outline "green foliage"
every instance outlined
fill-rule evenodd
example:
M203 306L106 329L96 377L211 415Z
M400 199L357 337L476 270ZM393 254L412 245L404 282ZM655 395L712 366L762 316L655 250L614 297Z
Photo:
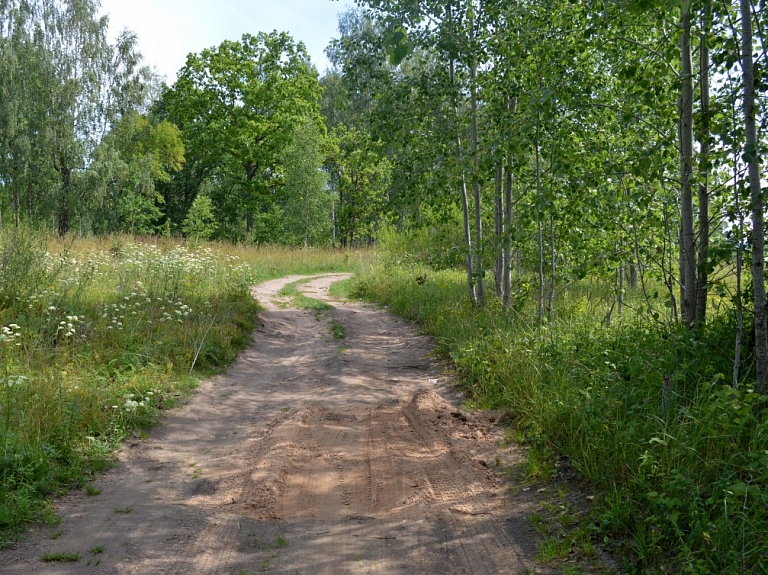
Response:
M758 573L766 569L768 511L768 425L764 417L767 399L748 382L736 390L725 383L732 367L732 319L726 311L697 333L670 332L647 315L629 314L608 326L602 320L604 313L585 289L575 285L557 302L561 310L539 329L531 301L515 312L491 302L486 309L471 308L463 294L463 278L456 272L437 272L415 265L403 265L388 257L357 279L355 293L389 306L394 312L419 321L456 366L466 392L476 406L509 410L517 432L532 446L532 454L552 453L562 458L586 480L601 490L596 510L601 538L615 551L622 551L629 572ZM562 540L551 540L541 553L555 558L561 551ZM627 302L642 302L642 294L626 293ZM420 284L415 278L428 274L428 281Z
M331 188L335 194L337 203L336 222L338 237L343 246L350 246L373 243L382 223L382 209L386 192L390 179L390 164L384 155L381 143L372 140L368 133L356 129L338 126L331 135L332 149L327 165L330 176Z
M352 279L335 282L331 285L328 294L330 297L346 299L350 297L350 291L352 284Z
M193 202L191 207L182 225L182 230L186 236L205 240L210 238L216 232L216 221L212 202L209 196L202 195L198 195Z
M330 325L329 330L331 334L334 339L342 339L346 338L346 331L343 325L338 322L336 319L332 320Z
M136 36L129 33L120 34L113 46L107 39L107 19L98 15L98 2L87 0L76 2L12 1L0 5L0 141L3 151L0 167L0 208L9 207L13 224L49 225L54 217L59 234L66 234L73 222L81 229L89 229L103 199L99 186L94 186L99 160L96 150L101 146L106 128L145 104L151 72L139 66L140 56L135 52Z
M162 215L161 207L165 201L156 186L169 182L172 174L179 171L184 163L184 148L180 132L176 126L166 121L156 122L135 112L130 112L117 121L93 154L93 162L86 183L98 199L89 222L91 229L101 233L118 231L145 235L155 233Z
M294 129L292 140L284 156L285 180L281 201L283 221L287 244L303 246L329 244L331 237L332 198L326 187L327 179L326 174L321 170L324 161L323 148L324 134L311 119L307 118Z
M175 84L164 93L155 113L181 127L187 158L185 168L164 190L166 202L173 208L196 196L203 182L207 182L219 225L226 236L239 239L256 230L259 242L275 242L283 240L283 232L275 233L273 225L276 221L262 218L261 224L267 229L257 230L259 216L281 213L278 191L282 190L291 166L286 166L285 155L292 145L302 145L305 151L310 142L297 135L309 125L322 126L319 114L320 85L303 44L297 43L286 33L245 34L239 41L226 40L218 46L190 55ZM295 165L294 188L299 185L297 178L315 185L305 169ZM179 222L189 208L188 203L168 214Z

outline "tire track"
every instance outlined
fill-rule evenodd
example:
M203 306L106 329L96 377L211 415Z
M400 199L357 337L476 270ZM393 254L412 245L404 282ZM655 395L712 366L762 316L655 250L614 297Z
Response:
M76 549L84 553L93 544L107 544L99 559L77 564L77 574L200 574L244 573L383 574L520 573L532 564L534 541L488 466L500 450L496 443L501 435L457 407L460 400L429 356L430 342L409 324L370 307L345 303L316 319L314 311L281 309L272 303L281 286L301 278L291 277L257 286L252 292L266 306L253 344L226 373L203 384L197 396L153 433L153 438L123 452L119 468L99 480L100 499L77 498L61 504L64 534L56 541L44 539L12 552L0 551L4 574L67 573L68 567L39 562L41 550ZM323 298L332 280L326 276L299 287L313 297ZM333 318L344 326L347 338L335 341L327 331ZM115 515L113 508L134 505L134 513Z

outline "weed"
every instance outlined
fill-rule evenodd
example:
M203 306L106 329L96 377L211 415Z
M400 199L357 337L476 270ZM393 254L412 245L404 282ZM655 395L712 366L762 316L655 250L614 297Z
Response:
M572 545L570 540L559 537L547 537L540 546L537 558L541 561L546 562L567 558L571 551Z
M59 538L64 534L64 530L63 529L59 529L54 531L50 534L50 539L54 540Z
M87 495L92 496L96 496L101 494L102 490L97 488L92 484L87 484L85 487L85 491Z
M348 280L343 280L332 283L327 294L331 297L342 299L348 299L350 296L350 291L353 284L353 279L346 279Z
M127 514L132 512L133 510L133 506L126 506L124 507L116 507L114 508L114 512L118 514Z
M549 531L543 516L539 513L534 513L528 518L533 528L538 532L546 535Z
M346 331L343 325L340 324L337 320L333 319L330 325L329 330L334 339L344 339L346 336Z
M319 321L320 313L327 311L332 310L333 306L321 301L306 296L298 290L297 286L312 281L309 279L305 279L290 283L283 287L278 293L279 296L292 298L291 306L301 309L311 309L315 310L315 316Z
M90 549L90 553L95 555L103 553L105 551L106 547L105 545L97 545L99 546L95 546Z
M81 557L79 553L62 551L63 552L51 552L45 553L41 555L40 559L45 562L75 562L79 561Z
M276 542L278 548L281 548L286 547L289 545L289 541L283 536L278 534Z

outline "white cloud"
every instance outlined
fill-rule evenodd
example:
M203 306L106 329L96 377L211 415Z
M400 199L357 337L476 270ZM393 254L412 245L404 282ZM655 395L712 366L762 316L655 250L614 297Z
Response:
M304 42L313 62L321 72L329 65L323 50L337 33L338 14L350 6L349 2L336 2L328 0L114 0L102 0L101 13L109 15L111 35L114 39L121 30L127 28L138 34L139 48L147 65L154 66L165 76L169 84L175 81L177 72L185 63L187 54L217 45L226 39L237 40L245 33L269 32L273 30L289 32L295 40Z

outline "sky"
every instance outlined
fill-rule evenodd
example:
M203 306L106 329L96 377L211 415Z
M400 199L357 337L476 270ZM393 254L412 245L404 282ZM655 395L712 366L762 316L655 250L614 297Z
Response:
M188 53L219 45L224 40L237 40L245 33L256 34L261 31L268 32L275 30L288 32L295 40L304 42L312 61L321 73L330 65L323 51L333 37L337 36L338 14L353 5L351 1L342 0L101 0L101 14L110 16L110 37L113 41L123 29L127 28L138 34L138 47L144 58L144 64L155 68L165 77L168 84L175 82L177 73L184 64Z

